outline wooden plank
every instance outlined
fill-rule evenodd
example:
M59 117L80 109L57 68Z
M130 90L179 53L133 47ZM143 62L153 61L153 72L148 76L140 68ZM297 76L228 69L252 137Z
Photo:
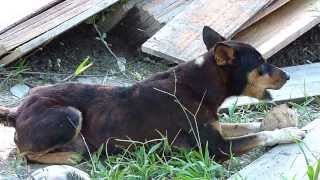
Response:
M24 20L25 20L42 11L63 0L26 0L22 1L18 0L5 0L1 2L0 11L0 33L4 32L4 31L13 26Z
M320 4L320 0L293 0L288 3L273 13L264 18L252 26L243 31L236 35L235 39L246 42L252 45L258 49L262 53L265 58L267 58L271 56L310 29L314 26L320 23L320 9L319 11Z
M148 12L149 16L152 16L157 22L161 24L165 24L167 23L177 15L183 11L193 0L146 0L144 1L137 6L143 10L143 11ZM193 1L197 1L199 0L195 0Z
M96 22L98 27L101 32L108 32L121 22L120 21L128 15L128 11L129 12L137 6L137 4L146 0L131 0L123 4L119 3L118 5L113 6L111 11L107 11L103 13L104 18L103 19L103 20Z
M266 16L270 14L284 5L290 1L291 0L275 0L274 2L264 9L262 10L254 16L251 20L244 24L242 28L240 29L242 30L246 29L248 27L256 22L257 22Z
M281 89L277 90L269 90L273 98L273 102L280 102L294 100L302 99L306 97L319 96L320 94L320 63L316 63L312 64L308 64L282 68L286 72L290 75L290 79ZM239 106L260 103L257 99L246 97L235 97L227 99L221 106L221 110L232 106L235 104Z
M97 4L101 4L103 3L108 4L112 4L119 0L108 0L104 3L103 0L66 0L32 18L28 19L28 20L5 32L0 35L0 44L8 51L9 51L30 40L46 32L51 29L52 29L68 20L69 20L82 13L92 8Z
M124 18L122 18L118 25L113 28L110 33L122 34L123 38L130 40L128 45L135 46L139 46L152 36L158 31L168 22L178 14L184 10L192 1L199 1L197 0L141 0L132 10L128 12ZM111 29L109 23L101 22L99 25L99 29L103 31L107 31ZM119 15L116 18L111 16L112 20L115 19L120 19ZM107 17L110 17L109 13Z
M0 64L6 65L18 58L29 52L40 45L62 33L78 24L93 15L99 12L113 4L119 0L80 0L83 3L77 4L81 6L71 6L75 8L70 8L69 6L65 6L61 7L69 10L68 12L60 14L58 19L51 17L51 21L60 21L61 23L49 30L42 33L35 33L37 34L33 39L22 45L13 50L10 54L4 57L0 60ZM67 0L64 2L70 2L71 5L76 0ZM43 26L41 24L35 28L41 31L44 31L38 28ZM59 12L64 12L66 11L59 10ZM70 13L74 16L70 17ZM70 18L66 18L68 15ZM63 23L61 19L64 19ZM45 24L49 24L49 20L48 22ZM55 23L57 22L52 22ZM37 30L32 30L35 31Z
M218 0L199 0L191 3L183 12L178 15L146 42L142 46L142 51L154 55L177 62L186 61L196 57L205 51L205 47L203 43L201 34L203 26L207 25L213 28L223 36L227 38L231 37L234 33L242 27L242 25L250 19L258 12L266 6L270 4L273 0L260 0L262 1L248 0L237 1L229 0L222 1Z
M286 144L277 146L269 151L259 158L228 179L231 180L247 179L250 180L257 179L261 180L280 179L289 179L306 180L308 179L306 162L303 154L301 150L297 144ZM320 125L320 119L317 119L307 125L302 129L307 129L308 133L301 144L305 152L310 164L315 168L317 160L320 158L320 143L319 139Z
M0 54L3 54L7 52L5 48L6 47L3 47L0 43Z

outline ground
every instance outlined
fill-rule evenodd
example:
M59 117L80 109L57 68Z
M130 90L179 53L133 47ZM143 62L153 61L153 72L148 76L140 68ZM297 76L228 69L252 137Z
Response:
M83 23L67 32L26 56L19 61L5 68L2 68L0 72L0 83L1 87L0 94L0 105L14 106L20 99L15 97L9 92L9 88L18 83L24 83L30 86L35 86L53 83L60 82L74 72L78 65L88 56L94 64L89 68L80 76L72 80L74 81L109 84L114 85L128 85L142 79L146 78L152 74L167 69L174 64L160 59L142 54L138 47L129 47L123 35L114 32L107 34L105 39L110 47L118 57L126 58L125 71L120 71L116 60L97 37L98 36L92 24ZM320 62L320 27L316 26L308 32L269 59L268 61L273 64L281 67L302 64ZM30 172L29 167L24 161L15 156L14 151L9 157L9 159L5 159L7 153L15 150L11 140L1 145L9 148L0 148L0 175L7 175L11 177L25 177L26 173ZM226 121L241 122L252 121L261 118L268 109L268 105L260 105L257 107L244 107L235 110L230 108L228 113L221 113L221 119ZM319 107L319 102L318 98L308 98L304 102L292 103L294 107L299 111L300 119L300 127L316 117ZM255 159L265 151L265 149L258 149L243 156L224 163L225 171L226 176ZM13 135L12 130L6 129L7 135L2 135L3 140L13 139ZM186 156L184 160L187 161L189 156Z

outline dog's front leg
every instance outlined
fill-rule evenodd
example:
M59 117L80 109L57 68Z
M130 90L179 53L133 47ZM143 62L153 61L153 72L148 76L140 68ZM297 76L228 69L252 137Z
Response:
M250 123L219 123L221 127L221 133L224 138L236 137L257 133L260 131L261 131L261 122L254 122Z
M220 123L221 128L221 132L224 138L225 137L235 137L247 135L261 131L271 131L276 129L280 129L288 127L293 127L297 126L298 120L298 116L297 112L290 108L286 104L282 104L274 107L268 112L262 121L263 122L241 123Z
M305 132L295 127L287 127L287 128L272 130L274 131L263 131L249 135L232 138L226 138L224 139L224 143L220 145L219 149L224 153L230 154L230 149L235 155L239 155L245 153L250 150L259 146L272 146L278 144L290 143L294 143L296 140L300 140L304 138L305 134Z
M288 143L293 143L297 139L301 139L305 136L305 132L295 127L290 127L281 129L277 129L272 131L262 131L257 133L253 133L248 135L230 138L225 138L220 134L221 130L221 126L219 122L215 122L211 124L204 124L199 127L200 141L204 144L208 143L209 150L212 155L219 159L223 159L228 157L231 153L235 155L239 155L247 152L250 150L259 146L272 146L277 144Z

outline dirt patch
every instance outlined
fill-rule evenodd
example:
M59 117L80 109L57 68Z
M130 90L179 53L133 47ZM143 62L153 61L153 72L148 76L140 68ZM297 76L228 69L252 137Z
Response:
M94 62L94 66L86 73L95 74L99 74L108 72L115 68L116 68L116 61L107 50L100 40L97 39L98 35L92 25L88 24L82 24L63 34L42 49L43 50L29 57L30 62L33 67L44 68L56 72L66 73L71 71L78 65L80 61L89 56ZM139 50L134 47L128 46L126 41L122 41L121 36L115 36L107 34L105 39L110 47L117 56L127 58L129 66L135 63L139 64L144 63L147 65L154 65L154 70L159 71L161 67L157 68L160 64L155 65L156 60L152 61L147 57L142 56ZM45 59L53 61L51 66L49 66L48 62L44 62ZM147 70L152 71L150 68L143 67L148 74ZM62 60L60 64L57 61L58 59Z
M286 47L268 59L269 62L275 65L280 67L297 65L308 64L318 62L320 62L320 25L318 25L313 28Z

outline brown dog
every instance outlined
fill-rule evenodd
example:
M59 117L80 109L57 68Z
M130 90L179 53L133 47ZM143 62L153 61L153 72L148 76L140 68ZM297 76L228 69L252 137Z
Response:
M218 122L217 109L226 98L232 96L244 95L262 99L272 98L266 89L280 89L289 78L287 74L278 68L266 63L260 54L251 46L240 42L232 41L227 41L210 28L206 27L203 30L203 36L208 52L195 60L181 64L165 72L158 73L146 80L137 83L129 87L112 87L97 85L75 84L61 84L34 88L26 99L16 108L0 108L0 115L15 126L16 132L15 141L20 152L24 154L29 160L44 163L68 163L68 159L72 158L74 154L86 152L85 141L92 152L108 141L108 150L113 151L120 147L127 147L129 143L115 139L130 139L138 141L144 141L159 138L161 134L166 135L170 141L174 141L174 145L192 147L196 145L195 137L189 129L198 129L202 145L208 143L210 153L217 158L226 158L231 151L236 154L240 154L258 146L292 142L292 136L302 139L305 133L297 128L286 128L278 130L258 132L260 128L256 123L236 124L226 124Z

